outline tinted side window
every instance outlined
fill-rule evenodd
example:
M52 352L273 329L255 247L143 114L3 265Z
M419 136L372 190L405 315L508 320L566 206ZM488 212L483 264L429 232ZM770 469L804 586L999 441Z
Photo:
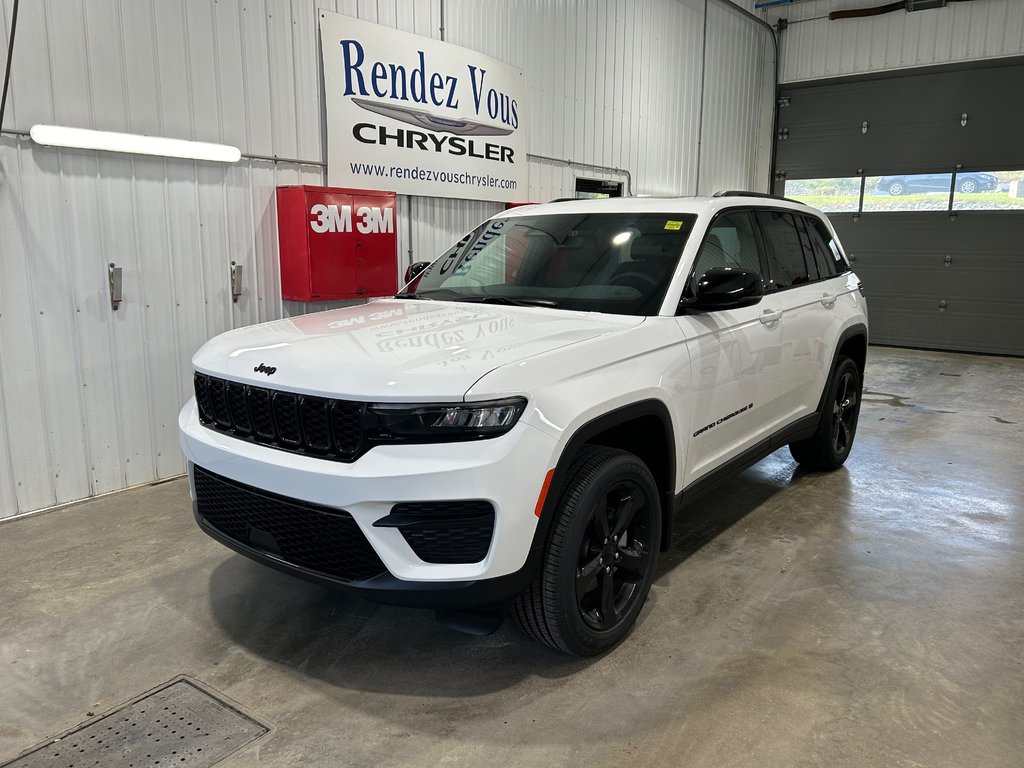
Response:
M812 217L803 217L813 251L813 255L820 277L824 280L835 275L838 271L836 264L819 228L820 222Z
M829 230L823 222L815 218L813 218L814 227L826 245L828 250L828 256L831 262L834 272L838 274L844 273L849 270L849 265L841 251L837 242Z
M813 282L817 280L821 277L828 277L828 272L821 272L816 262L808 224L806 218L797 214L794 218L797 226L799 239L809 281Z
M801 241L794 214L782 211L764 210L756 212L766 243L770 277L768 284L769 288L785 288L806 284L817 277L816 270L813 278L804 257Z
M713 267L732 267L760 273L761 269L753 227L749 213L745 211L737 211L725 214L716 219L708 233L694 267L694 275L698 277Z

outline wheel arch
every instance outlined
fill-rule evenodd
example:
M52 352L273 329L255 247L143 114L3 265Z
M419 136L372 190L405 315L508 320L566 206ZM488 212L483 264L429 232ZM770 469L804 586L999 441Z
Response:
M817 408L819 417L823 410L826 395L840 357L845 356L852 358L858 368L861 380L863 386L868 340L868 327L862 323L856 323L842 331L838 338L830 367Z
M547 540L558 503L567 483L569 468L584 445L601 445L627 451L640 457L648 466L658 487L661 505L661 551L666 550L671 540L672 517L675 505L676 444L671 415L665 403L656 399L648 399L613 409L585 423L577 429L566 443L556 464L541 513L532 547L533 551L542 550Z

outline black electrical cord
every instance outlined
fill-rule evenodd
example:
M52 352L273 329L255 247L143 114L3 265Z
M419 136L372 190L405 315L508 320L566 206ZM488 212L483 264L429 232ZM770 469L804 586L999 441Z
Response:
M839 20L871 17L902 10L910 11L915 9L912 4L907 2L907 0L900 0L897 2L892 2L888 4L874 7L835 11L828 14L829 20ZM967 2L971 0L948 0L948 2Z
M10 33L8 41L8 48L6 65L3 85L2 96L0 96L0 131L2 131L10 78L12 67L14 44L18 14L19 0L14 0Z
M864 8L836 11L829 13L829 20L837 20L857 18L863 18L880 15L906 9L906 4L905 0L899 0L899 2L894 2L880 6Z

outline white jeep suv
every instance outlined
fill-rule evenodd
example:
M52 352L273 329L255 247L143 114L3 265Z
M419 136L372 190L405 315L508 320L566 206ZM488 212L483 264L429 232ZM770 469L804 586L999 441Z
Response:
M570 201L511 209L486 221L433 263L410 267L409 283L396 298L234 330L209 341L194 356L196 397L183 408L179 421L197 522L208 534L246 556L289 573L389 603L436 608L442 621L469 631L492 631L510 609L529 636L563 651L586 656L608 650L629 632L648 595L658 552L669 545L674 512L717 482L787 444L796 461L823 471L843 465L854 441L867 343L866 303L833 229L823 215L800 203L749 193L722 193L711 198Z

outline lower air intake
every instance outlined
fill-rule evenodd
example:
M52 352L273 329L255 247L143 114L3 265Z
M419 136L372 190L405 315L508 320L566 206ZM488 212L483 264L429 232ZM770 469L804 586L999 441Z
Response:
M418 557L425 562L441 564L474 563L482 561L489 551L494 527L494 509L490 502L479 500L462 501L399 503L392 508L390 518Z
M365 581L386 572L386 568L348 512L290 499L230 480L196 466L194 476L198 512L203 521L222 535L245 546L270 555L289 564L342 581Z

